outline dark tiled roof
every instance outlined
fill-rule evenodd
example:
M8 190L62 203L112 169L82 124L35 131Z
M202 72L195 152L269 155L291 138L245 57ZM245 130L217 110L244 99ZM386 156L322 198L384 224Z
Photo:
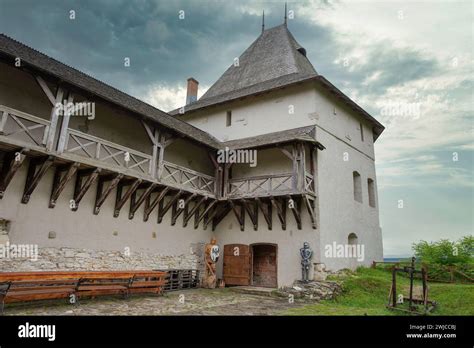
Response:
M239 58L238 66L232 64L226 71L209 89L199 100L204 100L272 80L288 75L309 76L318 74L306 57L304 50L296 41L285 25L281 25L264 31Z
M162 111L125 93L83 73L19 42L3 34L0 34L0 52L12 58L21 57L22 64L51 75L71 85L87 91L106 100L143 116L185 136L191 138L208 146L215 148L219 147L218 140L207 133L181 120L177 119Z

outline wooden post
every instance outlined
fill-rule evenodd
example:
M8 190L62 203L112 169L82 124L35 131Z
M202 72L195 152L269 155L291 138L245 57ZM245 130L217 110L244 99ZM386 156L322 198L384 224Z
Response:
M53 104L52 109L50 116L50 125L47 137L46 146L47 151L52 151L54 147L54 140L55 138L58 121L59 116L58 111L59 111L56 105L62 103L63 96L64 94L64 90L59 85L56 95L55 104Z
M63 111L63 115L61 123L61 127L59 136L59 140L57 150L60 154L64 152L66 143L67 141L67 132L71 114L70 115L71 109L70 111L68 107ZM72 93L70 93L67 101L68 105L73 102L73 98L74 98Z

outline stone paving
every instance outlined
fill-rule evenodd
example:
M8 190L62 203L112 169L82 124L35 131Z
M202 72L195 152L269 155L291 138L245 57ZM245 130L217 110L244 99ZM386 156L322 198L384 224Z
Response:
M295 299L294 303L290 303L289 298L265 296L235 292L228 289L193 289L167 293L162 296L133 296L127 299L119 297L101 297L93 299L82 299L79 304L72 305L60 300L37 303L6 304L4 315L124 315L128 316L133 315L281 315L285 310L305 305L309 303Z

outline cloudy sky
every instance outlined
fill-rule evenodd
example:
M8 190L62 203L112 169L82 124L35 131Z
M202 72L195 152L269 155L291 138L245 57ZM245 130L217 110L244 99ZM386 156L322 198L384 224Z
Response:
M474 159L473 150L473 1L288 1L288 9L294 11L294 18L289 20L289 28L300 43L306 48L309 58L317 70L384 124L387 128L376 144L380 212L385 255L409 255L411 243L420 240L455 239L473 232L474 191L473 186ZM201 95L256 38L261 31L261 12L265 9L266 27L282 24L284 6L282 1L170 1L88 0L74 1L0 0L0 31L53 57L166 111L182 105L185 98L185 81L190 75L199 80ZM131 66L126 69L123 64L126 57L130 58ZM398 208L402 199L404 208Z

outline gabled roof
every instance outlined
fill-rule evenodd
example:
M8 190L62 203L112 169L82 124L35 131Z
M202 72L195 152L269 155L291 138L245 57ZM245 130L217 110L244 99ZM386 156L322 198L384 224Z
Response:
M238 59L238 65L232 64L226 71L209 89L199 100L204 100L248 87L285 76L297 74L300 77L316 75L317 72L306 57L306 51L296 41L285 25L279 25L279 26L266 30L248 47Z
M214 148L219 148L218 140L209 134L152 106L98 80L78 70L64 64L5 35L0 33L0 54L8 57L12 59L19 57L22 62L22 66L27 66L43 73L54 77L71 85L91 93L105 100L113 103L160 124L182 135Z
M384 126L331 83L323 76L318 74L306 56L306 50L300 46L284 24L264 31L239 58L239 66L231 65L227 70L199 100L183 107L170 111L169 114L179 117L183 113L188 113L201 110L212 106L216 106L247 97L256 96L276 90L304 83L315 83L326 89L350 108L373 124L374 140L383 132Z

